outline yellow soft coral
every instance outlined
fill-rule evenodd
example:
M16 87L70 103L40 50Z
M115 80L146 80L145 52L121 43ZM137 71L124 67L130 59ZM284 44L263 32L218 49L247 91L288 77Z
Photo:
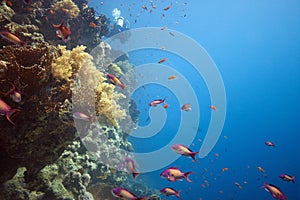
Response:
M86 47L84 46L76 46L78 47L72 49L72 51L68 50L66 50L66 46L63 46L59 45L58 47L61 53L61 57L60 55L57 59L56 58L52 64L52 73L54 77L61 79L63 79L69 82L73 79L82 65L85 60L91 60L92 58L88 53L84 52L84 51Z
M73 106L74 110L86 113L94 116L97 115L100 122L104 124L109 125L118 126L118 121L124 118L126 114L125 110L121 108L118 102L121 98L126 98L123 94L118 93L114 90L115 86L109 83L105 82L107 80L104 76L95 66L92 61L92 57L86 53L82 53L83 49L73 49L72 51L68 51L64 49L65 54L60 57L70 56L67 60L63 59L59 62L61 66L64 63L69 63L65 69L60 69L58 74L62 74L62 77L67 77L67 80L73 79L76 73L77 76L72 87L72 98ZM72 58L77 55L79 57L75 59ZM72 56L72 52L74 55Z
M69 18L75 18L79 15L80 11L77 5L71 0L60 0L62 1L57 1L56 3L52 5L53 10L60 12L62 11L62 12L66 13Z

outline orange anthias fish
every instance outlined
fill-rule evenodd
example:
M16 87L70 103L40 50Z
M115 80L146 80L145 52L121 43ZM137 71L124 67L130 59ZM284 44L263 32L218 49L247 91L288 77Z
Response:
M274 143L270 141L266 141L265 144L268 146L275 147L275 144Z
M175 144L171 146L172 150L173 150L177 153L184 156L189 156L194 160L192 161L196 161L196 157L195 159L196 154L200 153L198 152L194 152L186 146L181 144Z
M181 110L188 111L192 110L191 109L191 105L189 103L185 103L187 104L182 105Z
M157 62L160 64L168 60L168 58L164 58L160 60Z
M94 28L98 27L97 26L94 22L90 22L90 26Z
M263 188L267 191L270 192L270 193L274 199L279 200L287 200L287 198L279 188L274 185L266 183L263 183L265 184L261 187Z
M265 173L265 170L260 166L257 167L260 172Z
M121 80L114 75L112 74L107 74L106 76L112 84L116 85L122 88L123 89L127 88L126 87L126 85L122 82L121 81Z
M160 192L165 195L168 196L176 196L177 198L181 198L180 197L179 193L182 191L178 190L180 191L176 191L175 189L168 187L166 187L162 189L161 188Z
M282 174L278 177L281 179L285 181L291 182L295 183L295 176L291 176L287 174Z
M216 111L217 109L217 107L213 105L210 106L211 109Z
M63 41L68 42L70 38L71 32L68 27L63 25L64 22L62 22L62 23L58 25L52 24L53 27L59 30L56 31L56 36L60 39L65 40Z
M230 169L226 167L222 169L222 172L228 171Z
M168 77L169 80L173 80L177 78L177 77L173 75Z
M126 158L124 163L123 163L125 166L128 172L132 174L132 175L135 180L137 176L141 174L139 173L138 173L136 169L135 162L130 158Z
M165 103L163 107L164 109L165 107L165 109L169 107L169 104Z
M15 44L17 44L21 46L25 46L26 43L21 40L18 36L10 32L6 31L1 31L0 34L2 37L3 38Z
M148 198L144 197L138 197L134 194L128 190L124 188L114 188L111 190L111 194L115 197L119 198L123 200L145 200Z
M165 101L167 97L163 98L165 99L158 99L154 100L149 103L150 104L148 105L153 107L163 103L165 104Z
M165 12L166 11L170 9L172 7L170 5L164 8Z
M192 172L181 172L178 168L174 167L170 167L168 168L162 172L161 172L160 176L167 179L168 181L175 182L176 180L180 180L184 178L185 179L189 182L193 182L188 178L188 175L192 174Z
M5 115L7 120L12 124L15 125L15 123L10 119L11 115L18 111L21 111L18 109L13 109L5 102L1 99L0 100L0 113L1 115Z

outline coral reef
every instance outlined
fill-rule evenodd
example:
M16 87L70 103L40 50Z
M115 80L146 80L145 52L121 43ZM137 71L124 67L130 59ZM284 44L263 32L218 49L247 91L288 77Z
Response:
M80 11L77 5L71 0L61 0L56 2L52 5L52 9L56 12L61 12L63 18L65 13L65 19L66 17L71 18L75 18L79 16Z

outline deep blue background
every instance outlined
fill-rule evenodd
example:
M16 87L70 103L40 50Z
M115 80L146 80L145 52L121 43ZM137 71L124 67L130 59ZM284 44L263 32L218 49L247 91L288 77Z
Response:
M185 171L190 170L196 172L190 176L194 183L181 182L171 183L161 179L158 174L162 171L141 175L138 179L148 181L149 186L159 189L163 187L170 186L181 190L183 199L236 199L272 199L271 195L259 187L265 182L272 183L280 188L289 199L295 200L300 199L300 188L298 179L300 175L299 152L300 133L299 118L300 105L300 0L283 1L279 0L269 1L265 0L253 1L248 0L210 1L189 0L183 1L153 1L157 7L150 13L150 1L134 0L109 0L100 5L100 1L90 1L90 5L95 7L98 12L110 16L113 9L117 7L122 11L122 15L130 22L131 28L156 26L160 27L164 26L181 32L191 37L206 49L218 67L221 74L226 88L227 102L227 112L225 125L220 139L209 156L197 163L192 163L190 159L183 157L176 161L172 166L179 166ZM199 136L194 142L193 150L198 150L201 144L198 139L203 139L208 124L211 110L205 109L209 103L209 95L202 82L194 79L190 73L190 80L200 92L203 98ZM146 123L147 115L147 109L141 102L148 103L151 99L171 95L166 88L159 88L157 93L157 87L149 85L143 99L141 94L135 94L134 98L140 98L141 118L141 123ZM146 151L153 148L153 138L146 141L132 139L137 151ZM277 178L282 172L296 176L296 184L285 182ZM167 112L173 115L168 120L178 120L175 116L181 113L172 108L179 106L172 98L169 102L172 107ZM131 61L137 65L146 62L155 62L159 56L154 56L141 60ZM164 129L167 141L174 128L172 124L167 123ZM267 139L277 144L275 148L269 147L264 144ZM266 176L256 169L259 165L266 170ZM161 139L154 142L159 146L165 144L165 140ZM165 12L163 8L172 3L172 8ZM233 182L239 182L244 189L237 188ZM203 188L204 179L209 182L209 186ZM221 173L224 167L230 168L227 172ZM147 5L148 10L143 10L141 5ZM184 71L185 75L189 76L189 72ZM219 153L219 158L213 155ZM166 17L161 17L164 12Z

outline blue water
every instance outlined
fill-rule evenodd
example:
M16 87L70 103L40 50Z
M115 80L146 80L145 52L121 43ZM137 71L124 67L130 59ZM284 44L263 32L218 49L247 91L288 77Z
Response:
M90 1L89 5L94 6L98 12L111 16L111 11L116 7L120 9L123 17L130 22L131 29L145 27L161 27L165 26L169 29L178 31L194 39L207 51L217 66L225 86L227 107L225 124L221 135L217 143L207 157L201 159L197 158L200 162L192 162L190 158L182 157L162 169L140 175L138 179L146 181L149 186L158 189L169 186L182 191L180 196L184 199L196 200L203 199L273 199L270 194L260 187L266 182L271 183L279 187L290 200L300 199L300 188L298 179L300 175L300 166L299 162L300 152L297 146L300 141L299 113L300 109L300 11L300 1L295 0L285 1L268 1L264 0L256 1L243 0L237 1L199 1L193 0L179 1L153 1L157 8L150 13L150 1L132 0L116 0L104 1L102 6L98 0ZM140 111L139 126L151 125L148 103L154 99L168 97L167 102L170 106L166 109L167 119L162 130L151 138L130 138L134 145L136 152L147 152L157 150L169 142L177 131L181 115L186 114L181 111L179 102L175 95L168 88L152 83L136 90L132 97L136 101ZM195 151L199 150L208 128L212 111L209 107L211 100L203 77L193 71L191 64L175 55L171 55L167 52L148 49L130 53L130 61L137 66L147 63L155 63L160 59L166 57L170 58L165 64L179 71L191 84L197 95L200 111L200 126L195 130L197 134L190 148ZM193 182L188 184L185 180L173 183L159 177L160 172L170 166L175 166L185 171L194 171L190 176ZM296 176L295 184L280 180L278 176L283 173ZM274 142L276 147L268 147L263 143L268 140ZM172 7L167 12L162 9L172 3ZM256 168L259 166L266 170L265 175ZM239 189L233 182L238 182L243 188ZM228 167L229 171L221 172L223 167ZM143 4L147 6L147 10L142 9ZM209 182L206 186L205 180ZM171 74L166 74L166 78Z

